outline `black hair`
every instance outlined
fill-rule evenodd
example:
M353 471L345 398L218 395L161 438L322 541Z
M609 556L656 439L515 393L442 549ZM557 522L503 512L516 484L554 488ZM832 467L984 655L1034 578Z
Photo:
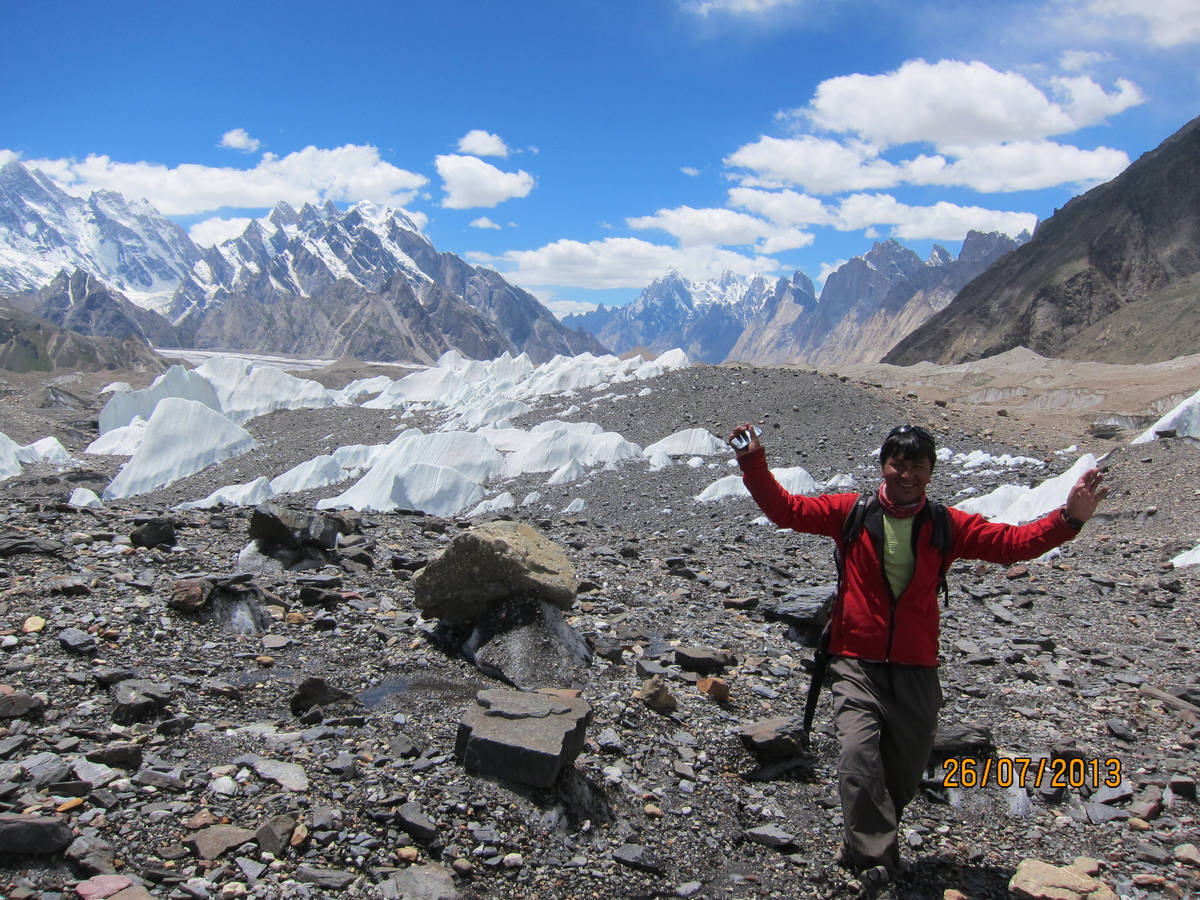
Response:
M931 434L921 426L905 425L893 429L887 436L880 449L879 462L882 467L889 459L896 457L906 460L912 460L924 458L929 459L931 471L936 466L936 444Z

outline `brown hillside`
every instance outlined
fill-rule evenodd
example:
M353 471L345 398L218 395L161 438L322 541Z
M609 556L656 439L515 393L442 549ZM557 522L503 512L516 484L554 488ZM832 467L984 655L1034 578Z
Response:
M1127 363L1158 361L1195 350L1200 332L1196 279L1200 269L1200 119L1195 119L1157 148L1135 161L1119 177L1074 199L1041 225L1030 242L1003 258L960 291L952 303L895 346L882 361L904 366L923 361L950 363L977 360L1023 345L1044 356Z

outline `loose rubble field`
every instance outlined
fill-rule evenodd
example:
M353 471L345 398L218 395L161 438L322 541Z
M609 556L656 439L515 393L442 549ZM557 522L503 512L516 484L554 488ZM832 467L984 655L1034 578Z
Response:
M355 533L332 567L256 577L267 616L261 631L239 634L227 617L187 614L168 605L179 579L232 576L248 539L249 509L171 510L220 486L277 473L340 444L387 441L399 425L388 412L344 408L270 413L246 424L261 448L152 494L81 511L64 503L75 486L102 490L123 460L81 456L98 409L95 382L73 382L84 408L36 407L34 384L11 381L0 428L18 441L57 434L83 468L34 467L0 486L0 812L41 814L72 829L66 853L0 855L0 893L9 897L77 897L79 882L107 871L132 880L119 897L461 897L465 898L854 897L859 887L832 864L841 834L828 696L823 698L810 751L795 760L762 760L738 739L743 725L802 711L810 652L767 614L774 605L833 576L829 542L764 526L750 500L696 503L703 488L731 473L731 453L652 472L643 460L590 472L582 482L553 486L530 474L496 487L520 498L536 489L542 499L504 514L538 529L567 552L582 586L566 620L599 650L577 687L593 711L583 752L550 790L469 775L454 754L457 725L479 691L500 686L463 658L445 653L413 603L412 573L478 521L399 513L344 514ZM739 421L759 422L773 466L803 465L818 481L846 473L870 488L878 439L899 421L927 425L953 450L1036 457L1044 466L939 468L930 492L945 500L1058 474L1084 452L1108 453L1113 494L1080 536L1051 559L1008 568L963 561L953 566L942 632L943 727L965 741L958 756L1035 761L1021 787L944 788L937 770L902 822L912 870L896 888L901 897L1005 897L1018 864L1031 857L1060 867L1089 856L1099 880L1123 897L1185 896L1200 890L1196 617L1200 570L1170 568L1169 559L1200 542L1195 447L1179 439L1129 447L1130 432L1099 439L1065 415L1059 429L955 402L939 406L897 391L801 370L697 366L583 400L578 415L643 446L689 426L724 436ZM676 662L676 649L699 646L732 652L726 701L712 700ZM129 536L148 517L174 520L174 547L135 547ZM153 714L140 720L119 687L131 677L159 686ZM1083 761L1060 791L1032 774L1043 757ZM660 713L634 694L660 669L678 708ZM295 701L301 682L314 676L350 698L306 707ZM565 403L551 401L513 423L524 427L555 416ZM299 512L342 486L285 498ZM1120 788L1099 786L1119 764ZM576 497L587 502L581 513L561 512ZM403 425L435 428L436 415Z

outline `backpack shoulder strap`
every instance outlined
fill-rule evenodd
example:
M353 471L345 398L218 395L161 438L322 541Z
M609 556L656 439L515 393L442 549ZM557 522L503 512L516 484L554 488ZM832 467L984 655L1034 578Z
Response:
M945 505L936 501L930 501L929 505L932 525L931 544L941 553L942 559L939 569L939 589L943 595L943 605L949 607L949 592L947 578L947 573L951 563L950 552L953 541L953 537L949 511Z
M837 568L839 587L844 575L845 557L851 546L859 537L863 529L871 497L866 494L859 494L844 521L842 531L842 539L840 548L835 548L835 561Z

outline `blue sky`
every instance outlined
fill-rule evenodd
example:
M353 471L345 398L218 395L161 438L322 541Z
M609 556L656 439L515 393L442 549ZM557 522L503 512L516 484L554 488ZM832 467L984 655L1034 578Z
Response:
M626 302L671 266L698 280L727 270L785 275L799 268L819 283L830 269L892 236L925 256L936 242L956 253L967 229L1017 233L1094 184L1108 180L1200 113L1200 5L1191 0L1050 0L994 3L773 0L639 0L635 2L374 2L40 3L0 0L6 38L0 65L0 164L13 156L48 173L74 194L104 188L147 199L207 245L231 235L277 202L387 203L408 209L437 247L498 270L557 309L578 302Z

